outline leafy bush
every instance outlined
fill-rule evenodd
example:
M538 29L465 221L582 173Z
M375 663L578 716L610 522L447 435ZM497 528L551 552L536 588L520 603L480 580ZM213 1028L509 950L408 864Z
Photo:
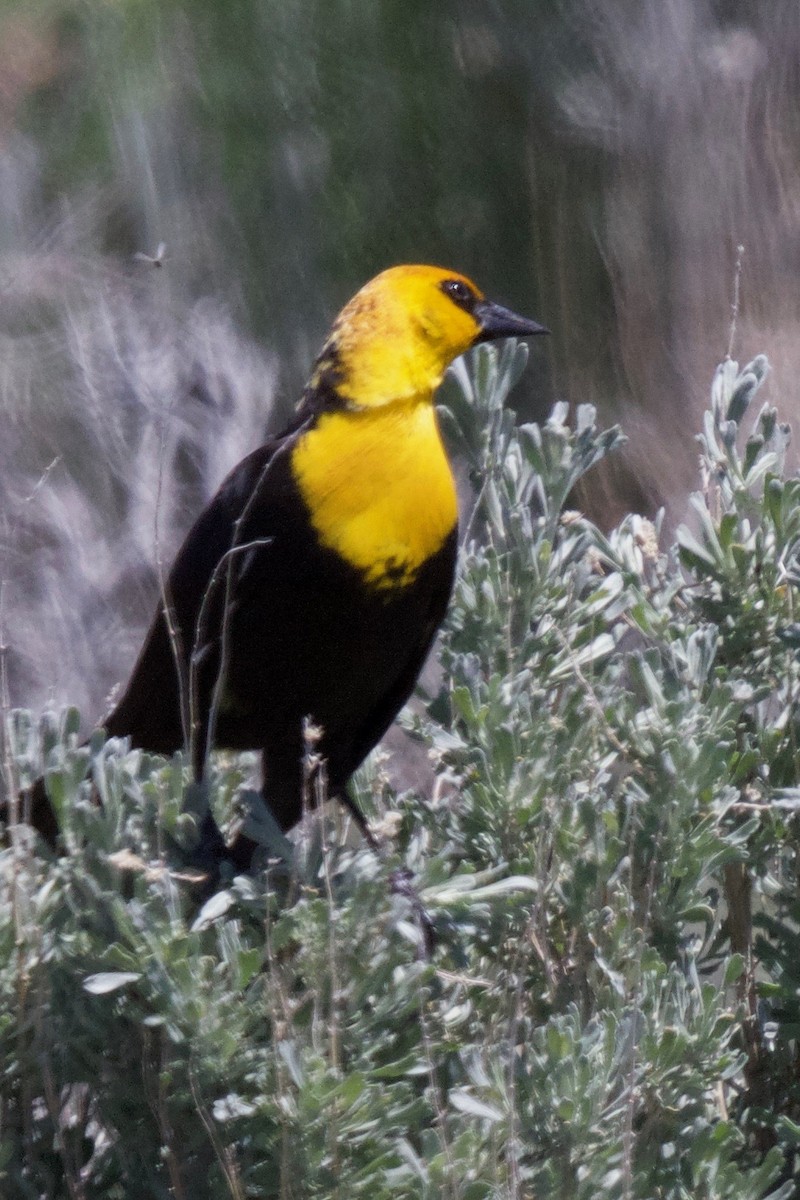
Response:
M432 794L393 793L375 760L354 786L382 841L381 855L343 836L341 811L310 813L290 850L265 831L266 869L253 877L236 877L204 901L180 860L192 820L181 808L185 768L96 738L79 748L75 713L35 725L28 714L8 714L5 762L8 787L32 782L44 757L69 852L49 861L17 825L2 859L0 1026L3 1065L0 1152L3 1195L25 1197L427 1197L775 1199L794 1196L800 1135L800 907L797 900L799 623L793 611L800 541L800 482L782 474L787 432L767 406L742 433L767 362L720 366L701 441L702 490L692 498L692 524L664 549L660 526L632 514L608 535L565 506L579 477L622 440L617 430L599 432L587 406L570 426L561 406L544 426L516 426L504 403L525 362L524 347L482 348L454 370L441 414L445 430L470 470L474 494L456 591L440 646L441 686L405 724L430 749ZM218 812L229 811L248 764L220 757L212 785ZM433 954L426 954L418 904L402 882L409 871L438 933ZM82 780L88 762L104 804L96 809Z

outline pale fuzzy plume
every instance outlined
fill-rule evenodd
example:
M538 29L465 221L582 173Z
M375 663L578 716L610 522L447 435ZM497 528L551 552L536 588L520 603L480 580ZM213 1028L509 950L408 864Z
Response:
M77 703L89 724L103 714L109 690L126 678L158 597L157 559L167 568L182 536L230 468L265 437L275 380L275 365L265 353L237 332L227 311L216 303L153 305L150 285L117 278L95 285L61 309L48 332L26 336L24 345L3 359L2 404L12 432L0 445L0 492L4 520L0 560L12 703L37 709L46 704Z
M747 24L721 20L711 0L668 0L616 6L587 2L580 5L582 32L591 48L591 64L582 74L571 73L558 95L561 111L577 136L601 150L604 164L603 190L593 211L595 237L605 263L613 297L620 416L631 443L627 454L643 490L655 504L666 500L673 517L682 517L687 492L697 484L694 437L715 366L727 351L738 246L744 245L740 310L732 353L743 362L766 350L774 369L769 387L787 419L796 418L793 381L800 372L800 308L795 247L800 201L800 160L797 153L797 62L800 58L800 8L783 4L748 6ZM569 354L569 395L591 400L597 389L597 367L575 346Z

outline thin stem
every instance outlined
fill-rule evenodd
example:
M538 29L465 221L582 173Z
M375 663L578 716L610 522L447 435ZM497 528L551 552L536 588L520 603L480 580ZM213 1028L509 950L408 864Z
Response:
M743 256L745 251L744 245L740 244L737 248L737 255L734 272L734 293L731 308L731 319L727 351L725 356L726 360L732 359L740 306L740 286Z

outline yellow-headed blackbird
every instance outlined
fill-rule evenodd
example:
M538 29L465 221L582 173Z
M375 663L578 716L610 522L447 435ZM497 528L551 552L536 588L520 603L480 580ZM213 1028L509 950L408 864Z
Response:
M457 541L456 488L437 425L434 395L451 360L478 342L547 332L541 326L490 301L463 275L430 266L397 266L367 282L336 318L289 428L239 463L191 529L169 573L165 604L157 612L124 695L103 723L109 736L128 736L133 746L168 755L189 743L196 777L200 779L210 744L235 750L256 749L263 751L263 796L283 830L300 820L303 802L304 720L309 717L321 732L316 751L326 763L329 794L344 799L347 781L408 699L444 615L453 583ZM58 834L41 782L33 795L33 822L51 842Z

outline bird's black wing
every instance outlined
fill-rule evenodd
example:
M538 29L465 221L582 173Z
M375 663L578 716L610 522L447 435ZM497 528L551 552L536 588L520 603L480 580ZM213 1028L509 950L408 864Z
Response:
M220 667L220 633L225 602L228 565L236 582L246 570L248 549L241 540L244 521L256 505L261 514L269 512L268 494L276 485L272 472L293 439L289 434L264 444L236 466L192 527L176 557L165 588L170 617L167 622L164 602L159 606L122 699L102 723L110 736L130 736L133 745L159 753L170 753L185 746L189 733L189 715L194 711L201 723L192 740L198 754L205 752L205 728L212 689ZM198 689L193 706L190 702L190 665L194 659ZM259 537L268 541L270 528L258 529ZM236 588L228 589L228 599L236 604ZM253 529L246 532L252 546Z

